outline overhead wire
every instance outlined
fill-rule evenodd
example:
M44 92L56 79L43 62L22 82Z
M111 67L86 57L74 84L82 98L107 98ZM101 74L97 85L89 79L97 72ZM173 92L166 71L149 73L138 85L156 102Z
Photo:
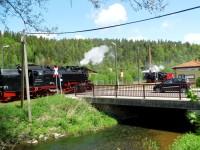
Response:
M55 34L59 35L64 34L72 34L77 33L88 32L100 30L106 29L113 28L121 26L124 26L132 24L139 23L151 20L158 19L164 17L173 15L178 14L189 11L193 10L198 9L200 8L200 6L197 6L193 7L177 11L161 15L153 17L143 19L129 22L125 23L118 24L114 25L107 26L95 28L86 29L73 31L56 32L28 32L27 34L33 35L36 34Z

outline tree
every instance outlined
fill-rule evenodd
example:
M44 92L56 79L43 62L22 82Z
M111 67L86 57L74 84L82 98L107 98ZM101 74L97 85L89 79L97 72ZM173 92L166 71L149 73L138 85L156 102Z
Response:
M41 30L41 29L40 25L43 19L41 13L42 11L40 10L44 9L44 3L48 0L28 0L24 1L20 0L0 0L0 20L7 28L6 19L10 16L20 18L24 25L35 29L36 30ZM35 11L38 10L40 11Z
M41 28L41 23L43 20L42 14L42 10L44 10L45 3L51 0L4 0L0 0L0 22L5 25L6 28L7 26L6 19L10 16L14 16L18 18L22 21L25 26L25 28L29 27L37 31L49 31L53 30L53 28L50 30L46 28ZM165 0L121 0L123 1L127 1L135 11L137 11L141 9L145 9L150 11L151 12L155 10L163 10L163 9L166 5ZM103 0L89 0L94 6L95 8L99 8L103 2L101 1ZM73 0L71 0L69 2L73 3ZM68 0L66 0L67 3Z
M166 0L120 0L123 1L127 1L135 11L142 10L140 9L145 9L151 12L155 11L154 10L158 11L162 11L166 6L167 5ZM99 8L101 6L102 0L88 0L97 8Z

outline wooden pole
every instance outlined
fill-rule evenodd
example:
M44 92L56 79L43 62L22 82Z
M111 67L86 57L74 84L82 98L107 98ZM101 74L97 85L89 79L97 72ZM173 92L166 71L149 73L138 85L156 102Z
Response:
M140 71L139 58L139 46L137 49L137 69L138 81L138 85L140 82Z
M60 83L59 81L60 85L60 93L62 96L62 83L61 79L62 81L61 75L60 73L59 78Z
M57 78L58 80L57 76L56 74L56 90L58 95L58 84L57 81L58 83Z
M148 51L149 49L149 66L151 69L152 63L152 58L150 45Z
M24 98L24 86L25 88L24 83L24 45L25 47L24 38L23 40L24 36L22 36L21 41L22 48L21 49L21 108L23 108Z
M26 43L26 36L24 33L24 50L23 48L24 54L24 63L25 77L26 88L26 92L28 107L28 114L29 122L32 122L31 106L30 99L30 93L29 84L28 69L28 62L27 58Z

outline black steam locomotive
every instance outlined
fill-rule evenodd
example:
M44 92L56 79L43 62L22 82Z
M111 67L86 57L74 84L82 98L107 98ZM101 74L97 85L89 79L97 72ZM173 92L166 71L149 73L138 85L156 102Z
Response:
M162 82L166 80L174 78L174 74L172 73L158 72L147 72L145 73L144 74L144 78L148 84L149 83Z
M28 67L28 71L30 90L30 95L32 98L40 96L51 95L56 93L58 89L63 91L63 93L71 93L75 91L75 90L78 92L82 92L86 90L91 90L92 88L92 84L88 79L88 71L89 71L86 67L72 66L60 67L55 75L55 67L33 65L29 65ZM18 65L17 69L1 69L0 72L0 100L3 101L7 101L21 98L21 69Z

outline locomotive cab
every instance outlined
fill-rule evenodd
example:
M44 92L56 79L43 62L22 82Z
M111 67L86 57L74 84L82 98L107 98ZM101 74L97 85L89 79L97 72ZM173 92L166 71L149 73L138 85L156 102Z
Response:
M44 71L42 70L29 70L29 82L30 86L40 86L44 85Z
M0 72L0 99L2 100L6 100L4 101L11 99L9 98L15 97L20 93L21 87L20 78L20 74L17 69L1 69Z
M29 65L29 71L28 69L29 75L30 92L32 97L36 97L46 95L50 95L55 93L56 89L56 87L53 81L53 72L50 68L34 65Z

